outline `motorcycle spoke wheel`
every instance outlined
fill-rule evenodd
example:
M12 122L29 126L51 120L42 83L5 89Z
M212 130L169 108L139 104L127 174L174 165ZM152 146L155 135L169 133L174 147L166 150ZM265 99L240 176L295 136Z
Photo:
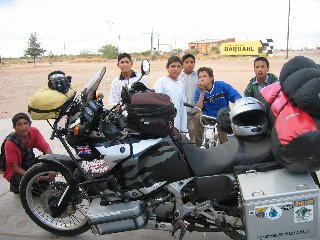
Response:
M49 166L45 164L38 164L29 169L28 171L22 179L20 187L20 196L22 204L26 212L33 221L41 227L55 234L65 236L72 236L80 234L88 230L90 226L88 223L87 213L89 208L90 203L87 199L83 199L79 196L74 196L73 200L70 202L67 208L60 216L55 218L50 215L50 204L54 201L59 201L60 197L68 185L66 178L59 170L59 167L55 166ZM51 172L55 172L54 180L49 183L48 181L39 181L43 176L47 176ZM79 193L83 191L82 189L78 189Z

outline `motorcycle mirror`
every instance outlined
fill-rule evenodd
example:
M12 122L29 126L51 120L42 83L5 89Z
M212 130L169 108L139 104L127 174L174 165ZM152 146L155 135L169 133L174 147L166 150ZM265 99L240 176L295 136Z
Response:
M147 59L143 59L145 60L142 60L141 67L141 71L142 75L148 75L150 72L150 64L148 60Z

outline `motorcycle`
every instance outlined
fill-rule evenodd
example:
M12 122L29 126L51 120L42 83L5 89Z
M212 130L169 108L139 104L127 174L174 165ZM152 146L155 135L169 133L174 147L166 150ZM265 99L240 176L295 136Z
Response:
M53 130L52 137L58 138L69 155L54 154L39 156L36 164L27 171L20 184L20 196L23 207L30 218L42 228L56 235L69 236L77 235L91 229L94 234L102 235L139 229L148 229L168 231L173 235L180 230L179 239L183 239L186 232L223 232L232 239L238 240L265 239L273 233L282 236L276 239L293 239L282 233L295 231L296 235L309 237L316 234L310 217L306 220L297 220L299 216L292 211L297 209L293 202L300 201L300 206L314 206L312 222L316 222L318 189L308 174L297 176L286 171L273 161L271 150L270 137L268 136L252 141L231 136L227 142L210 149L199 148L190 143L186 137L178 134L161 137L148 137L127 127L125 111L115 111L115 107L108 109L104 108L101 96L96 96L97 90L106 70L105 66L88 82L83 91L64 105L53 124L48 121ZM288 189L293 182L298 182L299 188L302 192L291 194ZM142 75L149 73L149 61L144 60L141 67ZM54 181L41 181L42 177L54 173ZM137 90L127 87L126 91L134 95ZM284 217L291 213L292 219L282 219L280 211ZM301 229L293 222L293 213L296 221L300 223ZM275 179L279 179L275 186L271 184ZM263 188L261 192L253 183ZM290 200L289 196L294 196L297 200ZM270 192L275 193L266 200ZM312 192L305 198L306 191Z

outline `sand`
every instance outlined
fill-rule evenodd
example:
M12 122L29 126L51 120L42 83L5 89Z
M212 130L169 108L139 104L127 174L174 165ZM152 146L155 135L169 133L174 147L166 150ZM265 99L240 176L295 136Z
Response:
M27 112L28 100L33 94L43 88L47 85L47 76L51 71L58 70L62 70L68 75L72 76L72 82L76 85L79 92L90 78L103 67L106 66L106 73L99 87L98 91L104 94L104 102L107 108L108 100L107 102L111 80L120 72L116 65L116 60L109 60L104 62L54 62L50 64L49 62L37 63L35 68L34 63L16 64L0 64L0 119L11 118L16 112ZM212 67L214 71L215 80L224 80L230 84L242 94L250 79L254 76L253 67L253 62L256 57L231 57L227 58L218 57L209 59L196 59L196 69L203 66ZM285 57L285 52L279 53L269 59L270 63L270 71L278 77L284 63L294 56L299 55L309 57L319 64L320 60L320 51L306 52L298 51L300 52L290 52L288 60ZM167 75L165 59L151 61L151 71L147 78L149 87L153 87L155 81L159 78ZM139 71L141 62L134 62L134 69Z

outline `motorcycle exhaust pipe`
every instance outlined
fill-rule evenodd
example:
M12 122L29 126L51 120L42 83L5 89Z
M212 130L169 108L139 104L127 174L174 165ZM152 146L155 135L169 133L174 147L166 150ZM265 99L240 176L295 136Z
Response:
M133 230L136 230L143 227L147 224L146 205L141 201L135 201L113 204L106 206L101 206L101 199L94 199L91 204L88 213L89 221L92 226L92 233L100 235Z

